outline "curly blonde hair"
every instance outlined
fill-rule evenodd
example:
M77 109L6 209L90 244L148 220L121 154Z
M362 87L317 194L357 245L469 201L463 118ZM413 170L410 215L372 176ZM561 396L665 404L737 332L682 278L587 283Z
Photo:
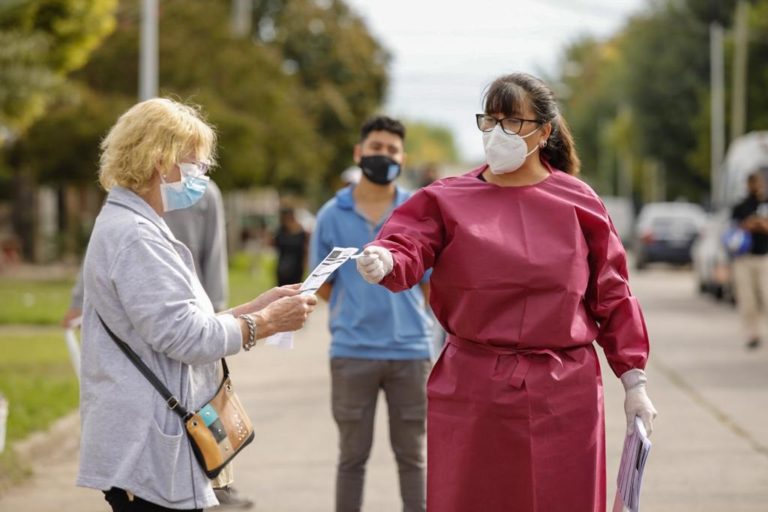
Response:
M99 182L106 191L116 185L124 187L138 193L143 193L148 189L156 168L163 174L182 159L190 156L213 165L215 160L216 136L213 128L206 123L199 107L187 105L165 98L154 98L136 104L122 115L101 143Z

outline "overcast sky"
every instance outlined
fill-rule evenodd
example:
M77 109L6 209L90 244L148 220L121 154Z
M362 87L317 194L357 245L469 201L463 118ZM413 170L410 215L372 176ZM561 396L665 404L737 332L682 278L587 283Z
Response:
M451 129L462 157L470 164L483 159L481 136L474 123L474 114L481 111L481 96L485 87L498 75L514 71L555 74L564 49L569 42L584 34L607 36L617 31L632 14L642 10L648 0L476 0L472 1L428 0L346 0L363 17L372 32L392 54L389 94L385 106L385 113L401 118L434 122Z

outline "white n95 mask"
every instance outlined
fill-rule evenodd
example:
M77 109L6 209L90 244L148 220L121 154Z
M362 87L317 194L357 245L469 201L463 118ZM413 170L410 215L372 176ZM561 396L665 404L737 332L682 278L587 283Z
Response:
M534 134L539 128L522 137L519 134L511 135L504 132L498 123L494 129L489 132L483 132L483 141L487 162L492 172L498 175L513 172L519 169L523 164L528 156L538 149L538 144L529 153L524 139Z

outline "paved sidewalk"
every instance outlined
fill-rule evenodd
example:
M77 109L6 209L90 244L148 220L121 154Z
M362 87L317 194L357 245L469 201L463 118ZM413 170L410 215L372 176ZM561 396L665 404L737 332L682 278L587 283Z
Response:
M652 359L648 369L651 396L659 412L642 500L642 512L765 512L768 508L768 352L768 347L754 354L744 351L734 310L694 296L691 274L663 269L635 275L632 286L644 305L652 340ZM236 477L240 491L256 498L258 512L325 512L333 509L336 445L336 433L329 409L329 383L327 353L326 309L322 306L296 338L296 348L290 352L266 347L231 359L234 382L256 425L256 441L237 458ZM109 510L97 492L73 487L77 463L77 432L59 436L49 452L40 458L34 479L0 498L0 512L97 512ZM385 416L379 413L374 449L366 481L365 512L391 512L399 510L396 469L388 444ZM614 482L624 428L621 385L604 363L607 417L609 502L613 497Z

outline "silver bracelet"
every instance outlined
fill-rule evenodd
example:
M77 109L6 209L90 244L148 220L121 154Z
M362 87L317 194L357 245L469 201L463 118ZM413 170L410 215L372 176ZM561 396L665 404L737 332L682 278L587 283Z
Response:
M256 345L256 327L255 322L251 315L247 314L238 316L245 321L248 326L248 338L243 344L243 350L248 351Z

